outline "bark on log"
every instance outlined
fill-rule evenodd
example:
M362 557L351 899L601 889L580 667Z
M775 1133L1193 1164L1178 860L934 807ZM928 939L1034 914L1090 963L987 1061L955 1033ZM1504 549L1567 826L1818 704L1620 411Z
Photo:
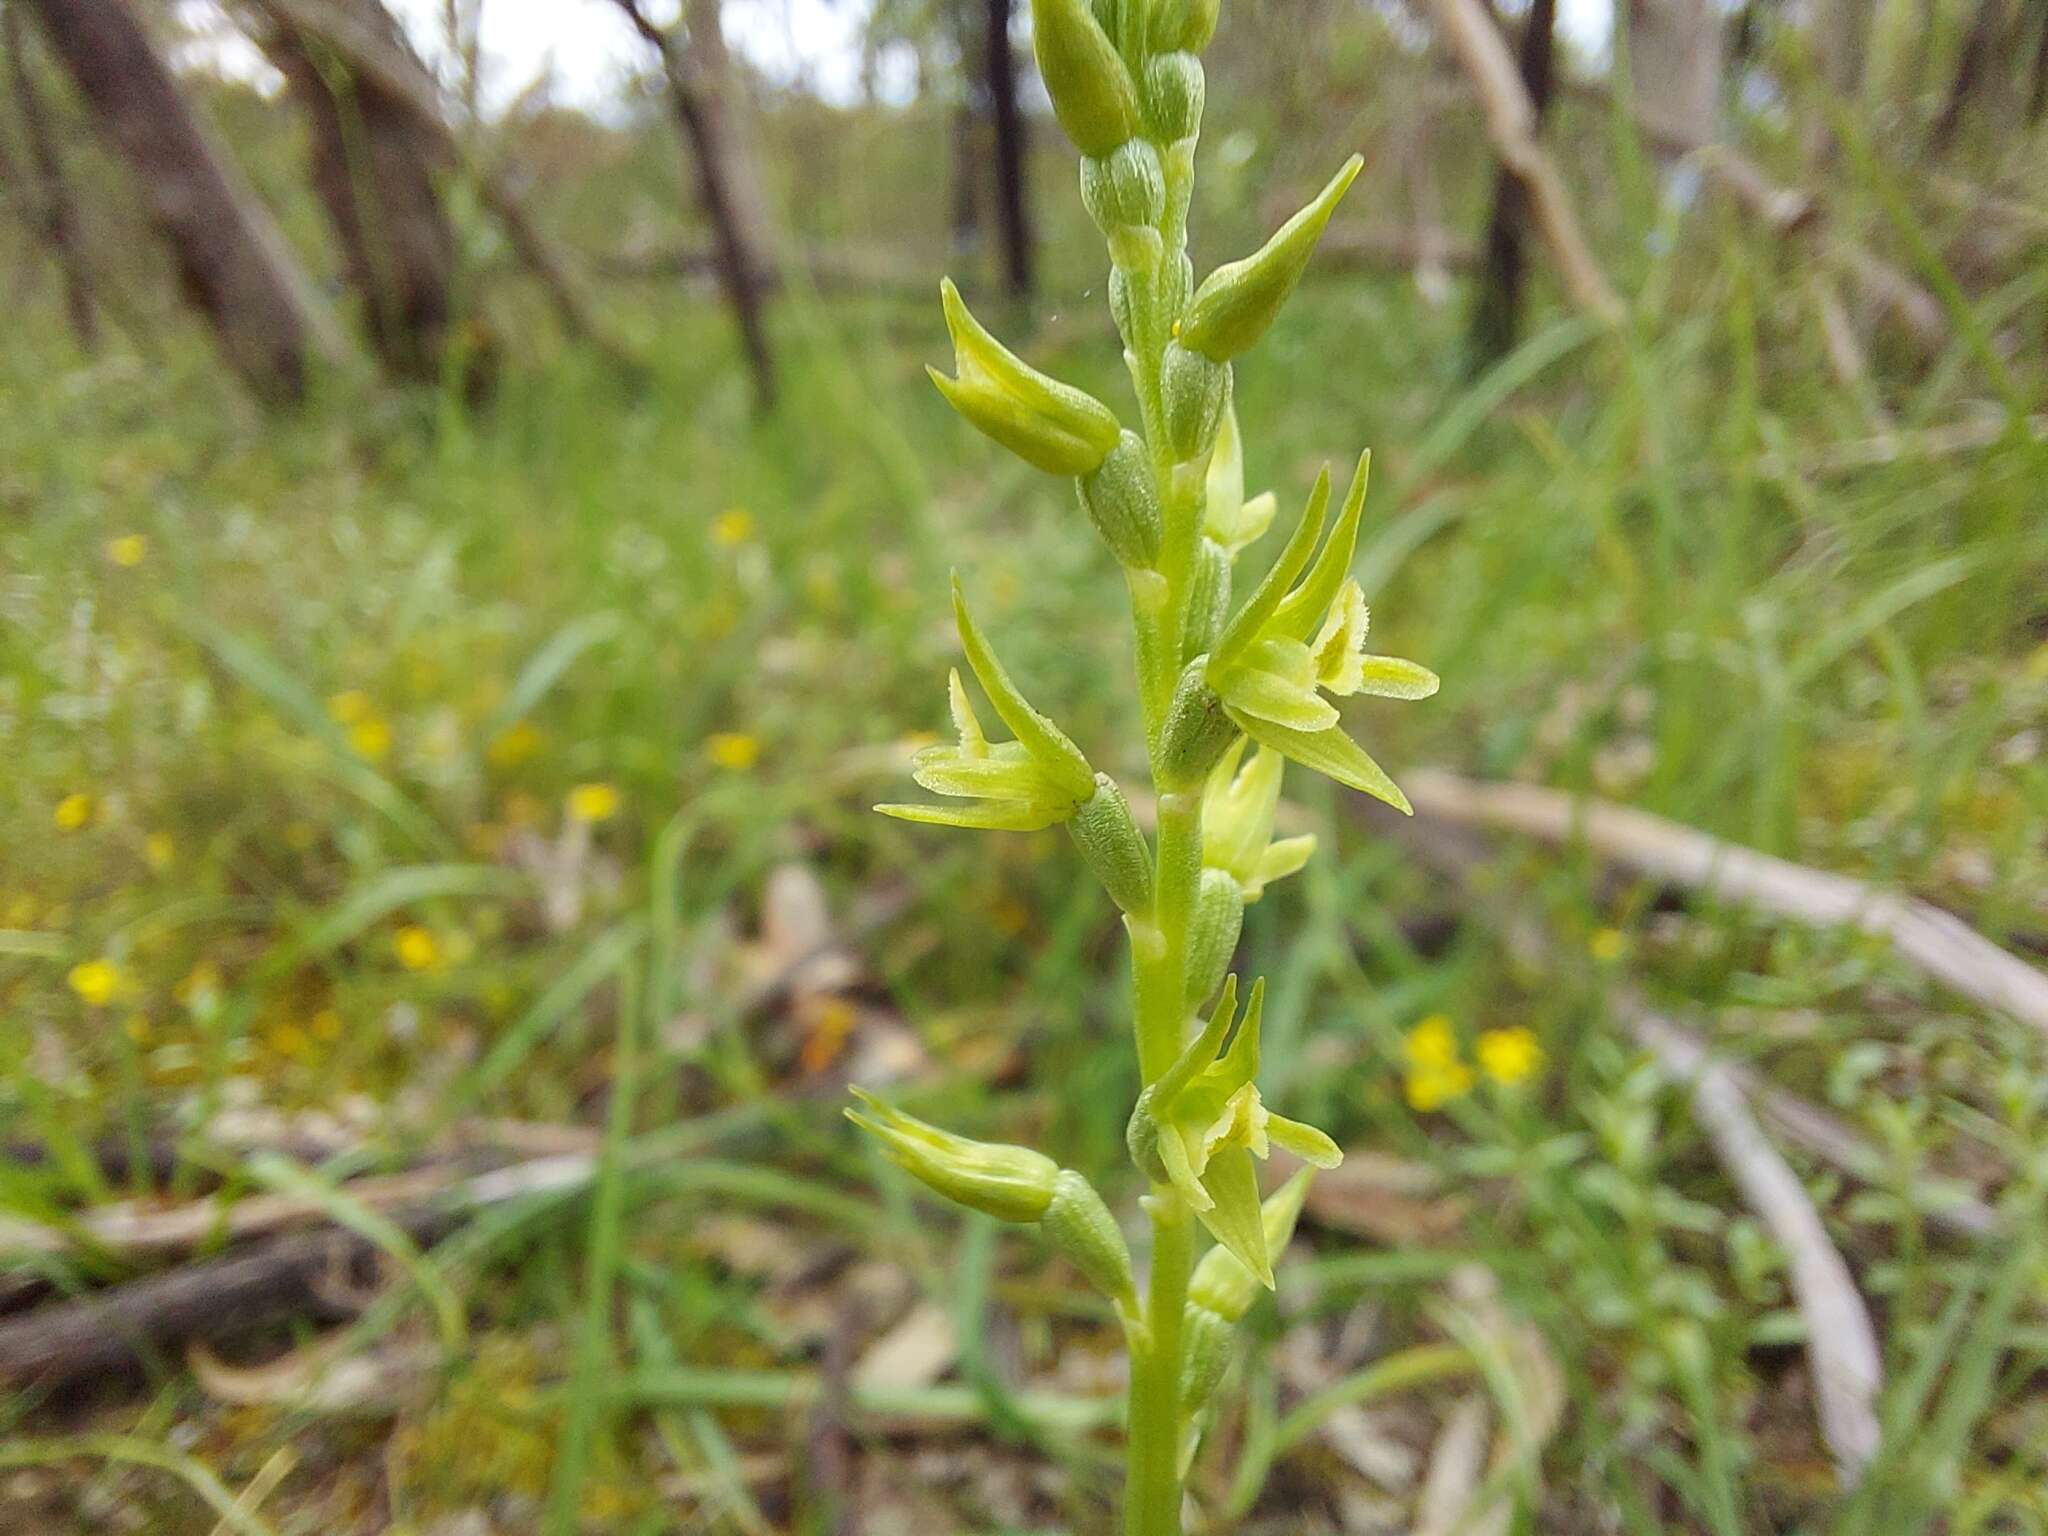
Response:
M68 323L81 348L89 354L97 348L99 336L95 287L77 220L76 207L27 52L27 41L19 6L8 6L0 16L0 37L9 55L15 97L34 179L32 216L61 273Z
M399 378L430 382L438 377L452 317L450 302L456 243L433 178L453 164L450 136L432 131L378 78L350 65L329 43L296 27L279 26L261 38L265 53L287 79L289 95L311 125L311 179L341 246L345 277L361 301L370 338L386 369ZM329 0L329 4L393 51L411 56L403 36L380 0Z
M340 331L323 309L269 214L206 137L164 61L121 0L30 0L49 40L79 88L110 146L130 167L153 224L171 251L184 294L208 318L231 365L266 399L288 404L304 393L309 355L340 362L347 354Z

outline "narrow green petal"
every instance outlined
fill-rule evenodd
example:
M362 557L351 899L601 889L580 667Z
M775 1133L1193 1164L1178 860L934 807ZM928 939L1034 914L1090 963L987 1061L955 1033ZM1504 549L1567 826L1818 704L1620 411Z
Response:
M1018 690L970 614L957 573L952 580L956 623L969 663L1001 719L1077 805L1094 794L1094 774L1084 755L1052 721L1034 709Z
M1196 1175L1189 1161L1185 1146L1178 1131L1169 1125L1161 1127L1157 1145L1161 1161L1168 1175L1169 1181L1191 1208L1206 1221L1206 1213L1214 1204L1213 1197Z
M1361 678L1357 691L1365 694L1404 700L1417 700L1433 696L1439 690L1440 680L1432 670L1403 658L1369 655L1361 658Z
M1332 1169L1342 1164L1342 1152L1328 1135L1316 1127L1269 1112L1266 1125L1267 1133L1271 1140L1317 1168Z
M1323 528L1331 489L1327 465L1323 466L1295 533L1260 583L1231 620L1212 654L1212 669L1227 665L1252 644L1284 597L1289 586L1308 561Z
M1298 872L1313 854L1318 843L1314 834L1300 836L1271 843L1261 855L1255 867L1253 881L1246 889L1246 901L1255 900L1265 886Z
M1313 688L1272 672L1250 667L1234 667L1219 675L1211 674L1211 685L1234 713L1241 712L1299 732L1310 733L1334 727L1339 719L1338 709Z
M879 813L906 822L972 829L1014 831L1034 831L1058 824L1071 814L1071 810L1020 801L979 801L963 805L941 805L914 803L879 804L872 808Z
M1310 769L1322 773L1351 788L1373 795L1405 814L1413 814L1409 801L1378 764L1337 726L1313 733L1305 733L1232 709L1228 715L1255 740Z
M1369 477L1371 457L1369 449L1360 455L1343 507L1309 575L1276 609L1273 628L1294 638L1305 640L1327 612L1349 575L1354 556Z

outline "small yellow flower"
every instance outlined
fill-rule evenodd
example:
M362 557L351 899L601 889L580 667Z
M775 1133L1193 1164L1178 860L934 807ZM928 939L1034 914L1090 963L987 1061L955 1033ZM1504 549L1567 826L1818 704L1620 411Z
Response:
M502 769L515 767L533 758L539 751L542 741L542 733L530 722L524 720L515 723L499 734L490 743L486 752L487 761L494 767Z
M840 996L827 996L808 1011L809 1030L800 1051L799 1064L804 1073L814 1075L828 1069L839 1056L858 1019L858 1014L850 1002Z
M401 964L408 970L422 971L436 964L440 954L440 948L433 934L425 927L415 924L409 924L398 929L393 938L394 951Z
M1474 1082L1474 1075L1470 1067L1458 1062L1445 1065L1412 1067L1405 1077L1406 1098L1411 1108L1424 1113L1439 1109L1446 1103L1470 1092Z
M297 1058L306 1055L310 1048L310 1039L306 1031L296 1023L286 1021L273 1026L267 1033L266 1042L273 1051L286 1057Z
M1619 930L1611 927L1602 927L1591 936L1588 945L1589 952L1597 962L1610 963L1620 958L1624 952L1626 945L1625 935Z
M133 568L142 563L148 552L148 538L140 533L130 533L109 540L105 546L106 557L113 563L124 568Z
M1534 1033L1525 1027L1516 1026L1483 1032L1477 1040L1475 1053L1482 1070L1496 1082L1506 1085L1518 1084L1535 1075L1543 1066L1545 1055Z
M114 962L102 957L80 963L68 972L68 982L74 993L92 1007L104 1007L126 988L126 977Z
M363 719L351 726L348 735L349 744L356 753L371 761L381 760L389 751L392 737L389 725L379 717L372 716Z
M351 689L332 694L327 701L327 710L331 719L342 725L353 725L369 718L373 711L371 700L363 690Z
M733 507L723 512L714 519L711 526L711 537L714 543L726 547L735 547L748 541L753 536L754 522L751 514L743 508Z
M604 782L590 782L576 785L567 795L566 810L571 821L595 825L610 820L619 812L622 802L620 792L614 785Z
M716 765L729 771L743 772L755 766L760 754L759 739L748 733L717 733L710 736L707 746L708 754Z
M65 831L73 831L83 828L93 819L96 809L96 802L92 796L84 792L74 792L63 797L54 808L53 821L58 828Z
M175 858L175 841L169 833L159 831L147 835L144 844L144 856L151 869L160 873L169 869Z
M1418 1022L1406 1035L1405 1054L1410 1066L1420 1071L1449 1069L1457 1064L1458 1044L1452 1022L1446 1014L1433 1014Z
M313 1037L323 1042L331 1042L338 1038L342 1031L342 1021L338 1011L330 1007L319 1010L310 1021L310 1030Z

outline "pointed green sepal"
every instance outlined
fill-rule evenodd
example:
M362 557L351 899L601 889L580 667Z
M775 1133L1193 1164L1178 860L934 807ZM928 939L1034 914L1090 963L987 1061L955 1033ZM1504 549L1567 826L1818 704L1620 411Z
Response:
M955 352L956 378L928 368L931 379L952 406L975 427L1031 464L1050 473L1078 476L1094 471L1119 441L1120 428L1111 410L1091 396L1035 370L995 339L969 312L950 278L942 280L942 305Z
M1304 642L1322 620L1350 575L1368 485L1371 457L1369 449L1361 454L1339 515L1307 576L1280 604L1273 615L1271 630Z
M1295 578L1307 564L1323 528L1331 490L1327 464L1319 474L1294 535L1258 585L1230 621L1211 656L1211 669L1233 663L1260 635L1284 599Z
M1253 715L1232 711L1231 718L1254 740L1277 751L1290 760L1321 773L1350 788L1370 794L1405 814L1412 814L1412 807L1405 795L1372 758L1337 725L1315 733L1302 733Z
M1208 1208L1195 1213L1209 1231L1266 1289L1274 1289L1274 1279L1264 1237L1256 1172L1252 1152L1241 1145L1228 1145L1211 1154L1200 1180L1211 1201Z
M1212 1249L1195 1267L1189 1284L1189 1308L1207 1311L1232 1324L1241 1321L1257 1294L1258 1282L1228 1249ZM1262 1203L1261 1220L1268 1256L1282 1253L1291 1239L1314 1171L1306 1167L1298 1172Z
M952 580L956 625L969 663L998 715L1046 772L1079 806L1095 793L1094 773L1083 754L1051 720L1033 708L1016 687L971 616L957 571Z
M1227 362L1253 345L1266 331L1298 281L1336 205L1362 166L1362 158L1354 153L1313 202L1293 216L1253 255L1214 270L1196 291L1180 332L1181 344L1218 362Z

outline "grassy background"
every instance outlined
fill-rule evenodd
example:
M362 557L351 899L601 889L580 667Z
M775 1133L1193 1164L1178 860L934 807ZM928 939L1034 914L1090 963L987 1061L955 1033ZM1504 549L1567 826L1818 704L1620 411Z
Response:
M466 1112L608 1127L595 1196L526 1204L406 1263L358 1344L418 1343L431 1365L390 1408L222 1405L172 1360L135 1397L0 1408L16 1462L59 1465L3 1493L32 1529L212 1530L203 1478L282 1477L245 1529L533 1530L831 1529L849 1502L880 1530L1101 1530L1108 1443L1059 1418L1106 1389L1107 1320L1035 1247L917 1201L838 1121L844 1064L808 1023L740 1014L733 933L751 931L770 870L801 860L844 914L878 889L908 903L864 942L868 1002L901 1014L923 1066L898 1096L961 1130L1035 1141L1129 1202L1121 1111L1133 1095L1113 914L1053 835L974 839L880 821L915 734L943 729L947 566L959 565L1011 667L1105 767L1136 769L1120 583L1074 507L951 421L919 371L942 350L936 307L791 294L775 316L788 398L753 420L719 315L651 284L607 295L653 369L636 388L564 345L509 367L491 404L335 390L293 419L258 416L183 324L81 359L41 283L0 352L0 1127L45 1156L0 1171L0 1205L34 1219L184 1189L105 1175L92 1150L227 1106L357 1113L370 1166L397 1165L419 1123ZM1564 1409L1550 1438L1497 1473L1523 1529L2033 1530L2048 1525L2040 1396L2041 1041L1926 984L1870 940L1660 901L1567 855L1508 849L1480 899L1461 897L1346 821L1322 786L1291 782L1327 853L1250 913L1241 967L1270 977L1268 1093L1354 1150L1396 1153L1442 1173L1459 1214L1400 1233L1310 1232L1193 1477L1202 1504L1283 1530L1361 1528L1387 1500L1318 1438L1284 1444L1302 1386L1285 1361L1368 1327L1375 1356L1467 1339L1484 1313L1448 1277L1477 1260L1557 1361ZM1462 367L1462 305L1432 309L1399 277L1320 273L1239 375L1249 483L1297 506L1321 460L1376 452L1361 562L1379 644L1445 677L1428 705L1351 711L1376 756L1598 792L1794 859L1912 889L2024 953L2048 949L2048 449L2021 431L1970 451L1839 472L1833 444L2042 402L2043 264L1957 303L1944 356L1879 359L1861 395L1829 376L1796 261L1711 206L1672 206L1626 134L1582 108L1563 131L1599 158L1585 195L1632 318L1603 337L1541 303L1524 347L1475 381ZM1861 1496L1838 1495L1813 1423L1783 1261L1716 1168L1677 1087L1628 1045L1604 1005L1624 981L1704 1022L1722 1046L1858 1125L1887 1156L1872 1183L1801 1169L1880 1321L1888 1448ZM835 1331L868 1339L856 1276L878 1261L957 1322L957 1385L919 1405L951 1427L912 1437L854 1425L852 1480L806 1479L802 1413ZM811 235L935 248L931 121L900 113L835 127L786 105L765 140ZM1121 399L1092 257L1064 191L1071 166L1040 150L1052 269L1043 306L1009 324L1048 369ZM1548 1058L1536 1081L1418 1112L1402 1096L1402 1035L1436 1013L1460 1034L1526 1025ZM1310 175L1344 146L1266 109L1211 135L1209 260L1258 222L1247 193ZM1950 224L1893 217L1901 192L1851 119L1840 217L1938 286ZM659 122L611 146L616 175L551 183L554 216L587 233L671 198ZM523 848L560 838L593 784L617 791L573 874L574 920L543 922ZM1927 1225L1932 1174L2011 1191L2008 1235L1973 1247ZM1369 146L1396 111L1365 92L1365 45L1322 82ZM1399 1394L1381 1432L1418 1447L1468 1382ZM864 193L805 199L813 142L876 170ZM735 1212L825 1265L815 1280L733 1250ZM255 1157L216 1168L232 1190L290 1187L303 1173ZM257 165L300 240L318 239L277 152ZM1563 962L1534 972L1510 939L1530 919L1557 937ZM1482 1381L1508 1423L1542 1413L1504 1369ZM1475 219L1486 175L1475 153L1448 190ZM751 1502L750 1457L798 1448ZM51 1275L76 1286L119 1272L87 1256ZM1453 919L1424 954L1402 918ZM1238 114L1225 69L1211 116Z

